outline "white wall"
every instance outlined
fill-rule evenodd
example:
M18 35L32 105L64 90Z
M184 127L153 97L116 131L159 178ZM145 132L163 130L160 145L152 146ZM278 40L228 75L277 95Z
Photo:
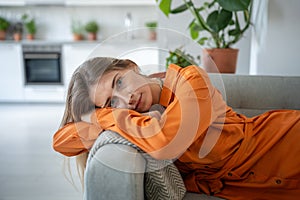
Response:
M268 28L267 35L260 51L257 58L257 70L258 74L299 76L300 74L299 52L300 42L300 22L299 24L300 14L299 10L300 6L300 0L269 0L269 5Z
M124 23L125 17L127 12L131 12L133 21L133 27L144 27L144 22L157 19L156 6L28 6L26 7L0 7L0 16L4 16L13 21L21 18L22 14L29 13L35 17L38 26L37 39L48 40L72 40L71 25L71 19L80 20L83 24L92 19L97 21L100 26L100 31L98 34L98 39L105 39L110 36L126 30Z

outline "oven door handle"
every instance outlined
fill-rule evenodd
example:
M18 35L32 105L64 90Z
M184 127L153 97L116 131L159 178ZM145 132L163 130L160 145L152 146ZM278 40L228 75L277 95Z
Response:
M24 56L25 59L58 59L60 56L60 54L56 53L38 54L40 53L25 53Z

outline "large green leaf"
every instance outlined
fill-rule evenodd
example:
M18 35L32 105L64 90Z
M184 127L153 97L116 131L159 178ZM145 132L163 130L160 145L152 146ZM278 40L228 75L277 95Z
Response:
M171 6L172 0L161 0L159 4L159 7L162 12L167 16L169 15L171 8Z
M232 13L226 10L222 9L219 13L219 11L215 11L210 14L207 18L207 23L210 28L215 32L218 32L222 30L226 27L228 26L228 25L231 21L232 17Z
M192 39L194 40L198 38L199 36L199 32L201 28L201 27L198 26L195 20L194 20L189 24L190 34Z
M186 11L189 7L187 6L189 6L193 3L189 1L189 3L188 1L186 5L185 3L180 6L177 7L171 10L170 13L175 14L180 13Z
M238 11L247 10L252 0L216 0L220 5L220 6L226 10L231 11ZM263 1L265 0L261 0Z

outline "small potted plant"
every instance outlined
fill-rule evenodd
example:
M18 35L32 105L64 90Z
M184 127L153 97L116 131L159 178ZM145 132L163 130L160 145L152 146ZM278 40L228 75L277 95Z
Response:
M97 22L93 20L91 21L90 21L85 25L85 29L88 34L88 39L91 40L96 40L97 38L97 34L99 30L99 26Z
M9 27L10 24L9 21L2 17L0 17L0 40L5 40L6 36L6 32Z
M71 27L73 35L73 39L76 41L83 40L84 30L84 25L82 25L82 23L80 21L76 20L72 20L72 24Z
M175 64L183 68L192 65L198 65L198 64L195 59L192 55L188 53L183 50L182 51L182 47L178 47L180 48L177 48L173 51L170 50L169 52L169 56L166 59L166 67L167 69L170 64ZM200 59L199 55L197 58L198 59Z
M157 26L157 21L148 21L150 22L146 22L145 25L148 29L149 31L149 40L156 40L157 38L157 34L156 30Z
M13 24L12 31L13 29L13 37L15 41L19 41L22 40L23 28L23 24L20 22L15 22L17 23Z
M27 14L24 14L22 17L23 22L27 32L27 39L29 40L33 40L35 36L37 30L35 20L34 18L30 18Z
M229 73L235 73L238 50L231 47L235 44L242 38L246 30L250 27L251 23L252 4L253 0L210 0L200 3L195 0L182 0L182 4L172 9L172 0L156 0L159 4L160 10L167 16L180 13L187 11L191 14L191 20L187 25L189 28L191 38L199 43L199 45L204 46L202 58L205 66L208 60L208 72L214 72L216 71L210 71L212 66L213 69L215 62L216 65L220 72ZM232 57L232 62L229 62L231 55Z

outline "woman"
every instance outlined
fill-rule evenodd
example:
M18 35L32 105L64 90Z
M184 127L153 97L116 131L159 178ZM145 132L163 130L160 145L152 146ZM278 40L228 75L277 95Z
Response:
M136 145L156 159L174 159L186 185L187 191L199 193L204 193L228 199L234 198L245 199L250 197L255 199L264 198L268 199L275 198L293 199L300 195L300 148L298 144L300 137L300 111L271 111L252 118L248 118L235 112L227 106L221 95L211 84L207 74L202 69L195 66L191 66L184 68L174 65L169 66L162 86L160 81L156 79L150 79L139 74L136 64L128 60L121 60L110 58L94 58L87 61L77 69L72 78L68 93L67 105L62 126L55 134L53 144L55 150L67 156L72 156L87 153L102 130L113 130ZM160 104L165 110L158 112L152 105Z

